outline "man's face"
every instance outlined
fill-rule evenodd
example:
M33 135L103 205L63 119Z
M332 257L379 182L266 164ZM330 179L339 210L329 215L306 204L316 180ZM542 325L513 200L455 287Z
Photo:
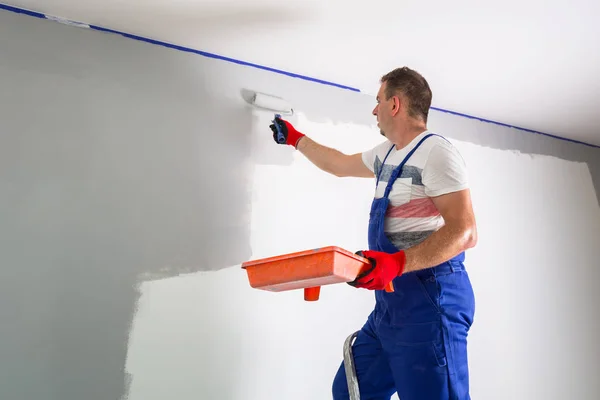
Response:
M393 103L393 98L386 100L385 91L386 86L386 82L381 84L381 85L376 98L377 104L373 110L373 115L377 117L378 125L381 134L389 139L390 139L389 134L390 134L392 113L391 115Z

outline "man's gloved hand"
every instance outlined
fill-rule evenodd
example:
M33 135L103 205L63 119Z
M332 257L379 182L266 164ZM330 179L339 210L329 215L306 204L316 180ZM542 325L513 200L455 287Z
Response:
M406 258L404 250L393 254L375 251L361 251L356 254L371 260L372 267L358 276L353 282L349 282L350 285L359 288L365 288L371 290L382 290L395 278L402 275L405 268Z
M297 131L289 122L282 119L278 117L276 117L273 124L269 125L273 133L273 138L277 143L290 145L296 148L298 143L299 139L305 136L303 133ZM281 133L285 139L285 143L280 143L277 139L278 133L277 128L275 125L276 123L279 128Z

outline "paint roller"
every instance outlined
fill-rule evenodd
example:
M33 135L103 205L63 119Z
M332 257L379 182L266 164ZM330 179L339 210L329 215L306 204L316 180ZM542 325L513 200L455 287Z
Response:
M280 97L275 96L246 89L242 89L242 96L247 103L257 108L274 112L281 115L293 115L293 110L291 106L287 101Z
M242 89L242 96L247 103L256 108L275 112L275 118L281 118L282 114L287 115L293 115L293 110L290 104L286 101L283 98L267 94L245 89ZM281 131L279 125L273 120L277 130L277 142L283 145L286 141L285 137Z

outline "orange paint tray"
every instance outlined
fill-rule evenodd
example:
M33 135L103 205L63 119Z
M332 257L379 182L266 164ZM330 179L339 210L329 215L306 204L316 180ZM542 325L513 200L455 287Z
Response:
M369 260L344 249L334 246L302 251L273 257L244 262L241 267L247 271L250 287L275 292L285 291L297 289L304 289L304 297L306 301L318 301L321 286L331 284L351 282L363 271L371 267ZM393 290L387 287L388 291Z

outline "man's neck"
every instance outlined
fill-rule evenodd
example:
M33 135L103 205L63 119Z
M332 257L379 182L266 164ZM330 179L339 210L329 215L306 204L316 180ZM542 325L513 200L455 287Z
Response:
M403 132L399 140L395 143L397 151L405 147L409 144L417 137L424 132L427 131L426 125L416 125L411 127L410 127Z

